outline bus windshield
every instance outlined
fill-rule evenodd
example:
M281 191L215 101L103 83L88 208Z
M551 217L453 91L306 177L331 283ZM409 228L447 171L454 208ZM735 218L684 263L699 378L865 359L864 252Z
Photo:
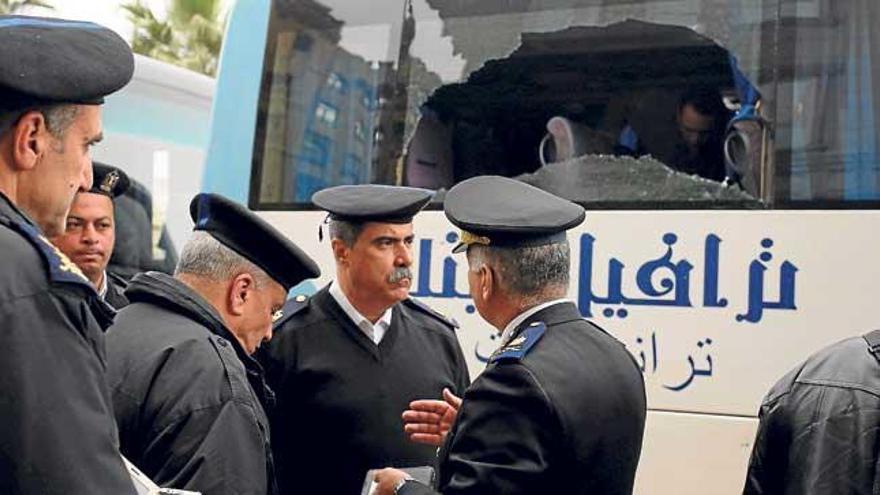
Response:
M814 205L837 206L880 199L874 118L880 111L878 88L871 85L880 65L859 12L768 0L729 2L681 1L613 3L595 0L492 1L428 0L376 0L368 3L339 0L274 0L271 7L253 153L251 206L271 209L304 207L313 192L337 184L370 183L401 184L442 190L474 175L493 174L515 177L581 203L640 208L751 207ZM845 24L847 39L830 26Z

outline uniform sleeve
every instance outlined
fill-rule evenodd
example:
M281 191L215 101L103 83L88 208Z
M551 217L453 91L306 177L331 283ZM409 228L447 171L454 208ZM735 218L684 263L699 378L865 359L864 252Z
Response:
M250 405L233 400L218 406L190 411L177 421L163 428L146 448L145 458L164 459L164 465L158 466L154 481L161 486L194 490L215 495L266 495L268 487L265 450L254 411Z
M755 495L783 493L782 488L782 481L785 476L785 463L778 460L787 458L788 442L787 425L784 419L783 404L777 401L767 404L763 404L759 412L759 425L749 463L743 495Z
M115 425L104 375L103 336L82 297L62 289L52 289L4 303L0 308L0 415L4 423L0 431L0 493L23 494L76 494L99 493L134 494L135 490L119 455Z
M454 346L454 362L456 375L455 376L455 381L457 389L453 391L458 397L462 397L470 384L470 378L467 363L460 345L456 336Z
M438 491L446 495L483 494L487 493L524 494L541 493L547 488L541 485L551 464L552 441L562 437L560 424L547 395L528 368L518 363L501 363L486 370L467 391L457 424L447 446L447 458L441 464Z

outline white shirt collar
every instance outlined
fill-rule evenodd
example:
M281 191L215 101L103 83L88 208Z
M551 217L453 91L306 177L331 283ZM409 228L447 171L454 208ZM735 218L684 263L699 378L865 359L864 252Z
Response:
M383 337L387 329L390 327L392 315L392 307L389 307L382 315L378 321L374 324L361 314L351 303L341 289L339 284L331 282L328 292L351 320L361 330L372 340L378 345Z
M540 311L550 306L571 301L569 299L561 298L542 303L528 309L521 313L509 322L502 332L502 337L500 347L502 347L506 345L512 337L514 332L518 326L531 316Z
M98 293L101 298L104 299L108 291L108 278L107 273L108 272L104 271L101 285L98 289Z

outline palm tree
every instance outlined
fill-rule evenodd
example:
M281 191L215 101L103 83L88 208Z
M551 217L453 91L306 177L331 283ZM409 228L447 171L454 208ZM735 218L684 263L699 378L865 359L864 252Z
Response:
M26 7L43 7L49 9L54 9L54 7L50 4L41 0L0 0L0 15L13 14Z
M221 0L169 0L167 15L164 19L157 18L150 8L144 5L141 0L134 0L121 6L128 12L128 18L134 25L134 33L132 39L132 47L135 52L213 76L216 71L225 23L222 17Z

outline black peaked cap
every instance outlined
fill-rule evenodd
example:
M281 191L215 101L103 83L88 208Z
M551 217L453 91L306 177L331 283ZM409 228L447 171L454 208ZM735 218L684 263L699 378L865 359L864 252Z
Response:
M17 111L48 104L65 103L100 104L105 96L122 88L132 78L134 67L133 54L126 42L112 30L91 22L36 17L0 15L0 111Z
M224 245L260 267L272 278L288 290L306 279L315 278L321 274L316 263L304 252L275 228L247 208L229 199L215 193L200 193L195 196L190 204L190 214L195 224L194 231L205 231Z
M565 240L565 231L582 223L585 217L585 211L581 206L535 187L513 179L497 176L478 176L461 182L450 189L445 198L444 209L447 218L463 231L460 243L452 252L462 252L469 244L482 244L501 247L537 246Z
M117 197L125 193L130 186L130 179L122 170L99 162L93 162L93 183L92 187L88 192L96 194L101 194L113 198Z
M381 185L344 185L324 189L315 193L312 197L312 202L320 208L329 212L332 219L357 223L370 222L395 223L410 223L412 219L430 200L434 193L430 190L410 187Z

